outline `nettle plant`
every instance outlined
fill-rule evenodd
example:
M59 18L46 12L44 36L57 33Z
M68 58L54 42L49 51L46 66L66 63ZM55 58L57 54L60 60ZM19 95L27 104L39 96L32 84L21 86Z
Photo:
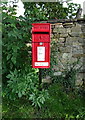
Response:
M9 72L11 73L7 75L8 80L9 79L7 83L8 83L7 86L12 92L12 95L7 96L11 99L15 99L14 100L18 97L20 98L24 96L27 100L28 98L30 102L31 100L32 105L36 107L39 106L37 107L42 107L42 105L43 105L45 101L48 97L49 96L47 90L42 89L42 91L39 90L39 86L38 82L39 84L38 76L35 74L38 72L38 68L36 71L34 68L34 72L33 72L26 74L16 70L15 68L14 72Z

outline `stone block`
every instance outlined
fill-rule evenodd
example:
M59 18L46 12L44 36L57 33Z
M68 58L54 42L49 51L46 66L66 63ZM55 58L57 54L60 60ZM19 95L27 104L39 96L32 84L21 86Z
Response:
M83 31L81 35L80 33L80 37L83 36L81 37L85 39L85 30L84 33Z
M84 43L85 39L79 37L78 40L79 43Z
M66 39L65 46L72 46L73 44L73 42L72 37L67 37Z
M72 41L74 42L78 42L79 38L80 37L71 37Z
M72 57L77 58L85 57L85 54L80 54L76 53L78 54L73 54Z
M75 22L75 27L77 27L81 28L82 26L82 24L76 23Z
M66 38L64 37L68 37L68 33L62 33L61 32L60 37Z
M69 23L65 23L64 22L63 27L68 28L70 28L76 25L73 24L73 22Z
M54 72L54 76L59 76L63 73L59 71L60 72Z
M42 83L51 83L52 82L50 78L50 76L46 76L46 77L42 79Z
M70 46L66 46L68 47L61 47L59 48L60 52L64 53L68 53L72 52L72 47Z
M74 42L76 41L73 41L73 47L77 48L77 50L80 46L79 47L79 42L78 41Z
M42 79L42 83L50 83L48 84L52 83L51 79L47 80L49 79Z
M64 43L65 42L65 38L59 38L59 42Z
M73 32L77 32L78 33L82 32L81 29L81 27L79 26L74 26L76 27L72 27L71 30Z
M77 86L81 86L83 83L82 78L83 80L83 73L78 73L76 76L76 80L77 78L76 83Z
M81 32L75 32L77 31L73 32L72 30L72 32L68 34L72 37L81 37L79 36L83 33Z
M62 61L59 61L56 67L57 67L56 71L60 71L63 72L65 67L64 66L62 63Z
M63 53L62 58L68 60L66 59L71 59L72 55L72 53Z
M72 49L72 53L75 54L83 54L83 50L82 47L78 47L80 46L76 47L73 47Z
M71 29L70 28L66 28L67 32L67 33L71 33Z
M64 34L65 33L66 35L67 32L65 28L54 28L53 31L55 33L63 33Z
M76 25L76 26L71 28L71 33L68 35L78 37L80 36L81 33L82 35L82 30L80 25Z
M60 41L58 39L57 45L60 47L64 47L65 45L65 43L58 42Z
M55 26L55 28L63 28L63 27L62 23L56 23Z
M82 26L81 29L82 32L85 32L85 26Z
M83 50L77 50L75 53L83 54Z
M72 51L72 47L71 46L67 46L65 49L66 54L67 53L71 53Z

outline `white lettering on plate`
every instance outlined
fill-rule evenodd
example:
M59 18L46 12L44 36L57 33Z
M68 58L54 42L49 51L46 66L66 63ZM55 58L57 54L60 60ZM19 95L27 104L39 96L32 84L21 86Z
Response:
M48 62L35 62L35 66L48 66Z

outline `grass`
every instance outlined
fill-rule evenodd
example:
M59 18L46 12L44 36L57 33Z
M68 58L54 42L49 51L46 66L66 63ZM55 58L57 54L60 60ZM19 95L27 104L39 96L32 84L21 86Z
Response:
M9 120L11 120L13 118L44 118L42 119L51 118L63 118L65 120L70 120L71 118L76 119L77 117L77 120L85 120L85 107L83 97L79 96L78 92L73 91L72 93L71 91L67 94L64 90L64 89L61 84L56 84L54 83L53 85L49 86L48 90L49 92L49 99L47 100L46 101L42 108L40 109L33 107L29 101L24 98L16 100L17 101L9 101L8 99L4 98L3 99L3 104L2 109L3 113L2 111L3 118L9 118Z

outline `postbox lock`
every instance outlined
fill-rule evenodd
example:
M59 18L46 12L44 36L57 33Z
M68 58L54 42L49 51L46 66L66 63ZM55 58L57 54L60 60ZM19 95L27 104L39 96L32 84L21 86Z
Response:
M40 41L39 45L43 45L42 41L41 43Z

